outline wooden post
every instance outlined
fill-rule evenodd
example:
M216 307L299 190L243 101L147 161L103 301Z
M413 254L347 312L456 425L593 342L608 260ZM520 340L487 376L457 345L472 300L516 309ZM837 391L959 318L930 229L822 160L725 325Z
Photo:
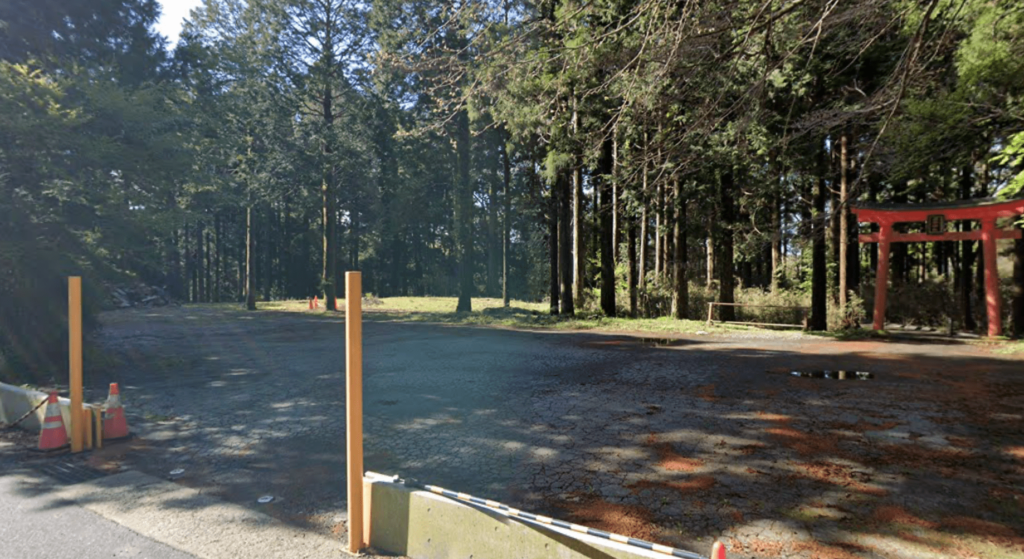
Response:
M890 245L889 241L892 231L892 224L885 223L881 225L878 246L878 262L876 274L876 286L874 307L873 330L884 330L886 306L890 250Z
M982 219L982 243L984 258L984 266L985 292L988 322L988 337L994 337L1001 336L1002 332L1001 323L1001 297L999 291L999 284L997 266L997 255L995 218Z
M85 426L83 422L83 384L82 321L81 276L70 276L68 285L69 305L68 309L69 331L69 383L71 404L70 413L70 428L72 452L77 453L82 451L84 447Z
M363 473L362 376L361 272L346 272L345 322L346 326L346 386L347 440L347 485L348 507L349 551L353 553L358 552L364 546Z

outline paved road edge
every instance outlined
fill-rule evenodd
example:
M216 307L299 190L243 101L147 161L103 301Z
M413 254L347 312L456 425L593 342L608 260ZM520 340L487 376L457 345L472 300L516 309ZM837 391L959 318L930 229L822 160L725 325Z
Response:
M58 489L57 495L147 537L204 559L263 558L344 558L352 556L343 551L343 542L285 524L265 514L203 494L198 490L186 487L135 471L131 471Z

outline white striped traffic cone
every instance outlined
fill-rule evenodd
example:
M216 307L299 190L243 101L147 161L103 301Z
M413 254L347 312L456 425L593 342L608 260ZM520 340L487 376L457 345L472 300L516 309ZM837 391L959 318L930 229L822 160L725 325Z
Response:
M103 439L117 439L127 437L129 432L122 404L120 399L118 383L111 383L108 398L103 407Z
M50 392L46 408L45 417L40 434L38 448L45 451L59 449L68 445L68 436L63 421L60 406L58 402L58 397L56 392Z

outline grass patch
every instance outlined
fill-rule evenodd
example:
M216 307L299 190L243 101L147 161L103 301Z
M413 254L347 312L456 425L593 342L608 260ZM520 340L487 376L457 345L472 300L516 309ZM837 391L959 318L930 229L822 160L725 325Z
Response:
M821 337L830 338L839 341L851 341L875 339L885 340L890 338L889 332L882 330L872 330L859 328L853 329L846 329L830 331L807 331L806 334Z
M1005 342L1002 346L995 350L995 353L1012 355L1013 354L1024 354L1024 340Z
M393 321L435 323L457 325L499 327L522 329L544 329L644 333L661 335L736 332L774 332L780 335L789 335L793 333L768 330L744 325L718 324L708 327L703 320L678 320L666 317L656 318L611 318L596 314L579 313L574 318L551 315L547 304L512 300L508 308L503 307L501 298L476 298L472 299L473 311L468 313L456 313L457 297L395 297L390 298L363 298L363 315L365 321ZM258 303L258 310L266 312L301 313L329 318L339 316L324 310L310 311L306 300L285 300ZM343 312L345 301L338 298L338 309ZM238 304L231 304L230 308L244 311Z

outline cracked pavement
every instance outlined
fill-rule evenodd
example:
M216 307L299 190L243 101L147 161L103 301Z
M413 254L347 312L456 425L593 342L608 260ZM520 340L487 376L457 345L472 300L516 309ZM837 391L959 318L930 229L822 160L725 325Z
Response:
M364 325L364 421L367 470L411 478L591 525L707 553L712 539L723 539L733 557L900 557L985 556L993 551L1024 558L1020 488L1024 479L1024 437L1019 428L1024 410L1024 360L994 354L985 346L886 341L841 342L801 335L767 336L737 334L658 340L595 333L518 331L368 320ZM344 329L341 315L248 313L222 307L192 307L127 310L103 314L101 342L121 360L117 368L86 372L98 400L106 382L119 381L131 425L141 436L130 451L113 447L95 460L106 468L129 467L160 475L183 468L176 481L263 510L281 519L341 538L344 532ZM789 370L871 370L874 380L794 379ZM277 497L269 506L254 503L261 494Z

